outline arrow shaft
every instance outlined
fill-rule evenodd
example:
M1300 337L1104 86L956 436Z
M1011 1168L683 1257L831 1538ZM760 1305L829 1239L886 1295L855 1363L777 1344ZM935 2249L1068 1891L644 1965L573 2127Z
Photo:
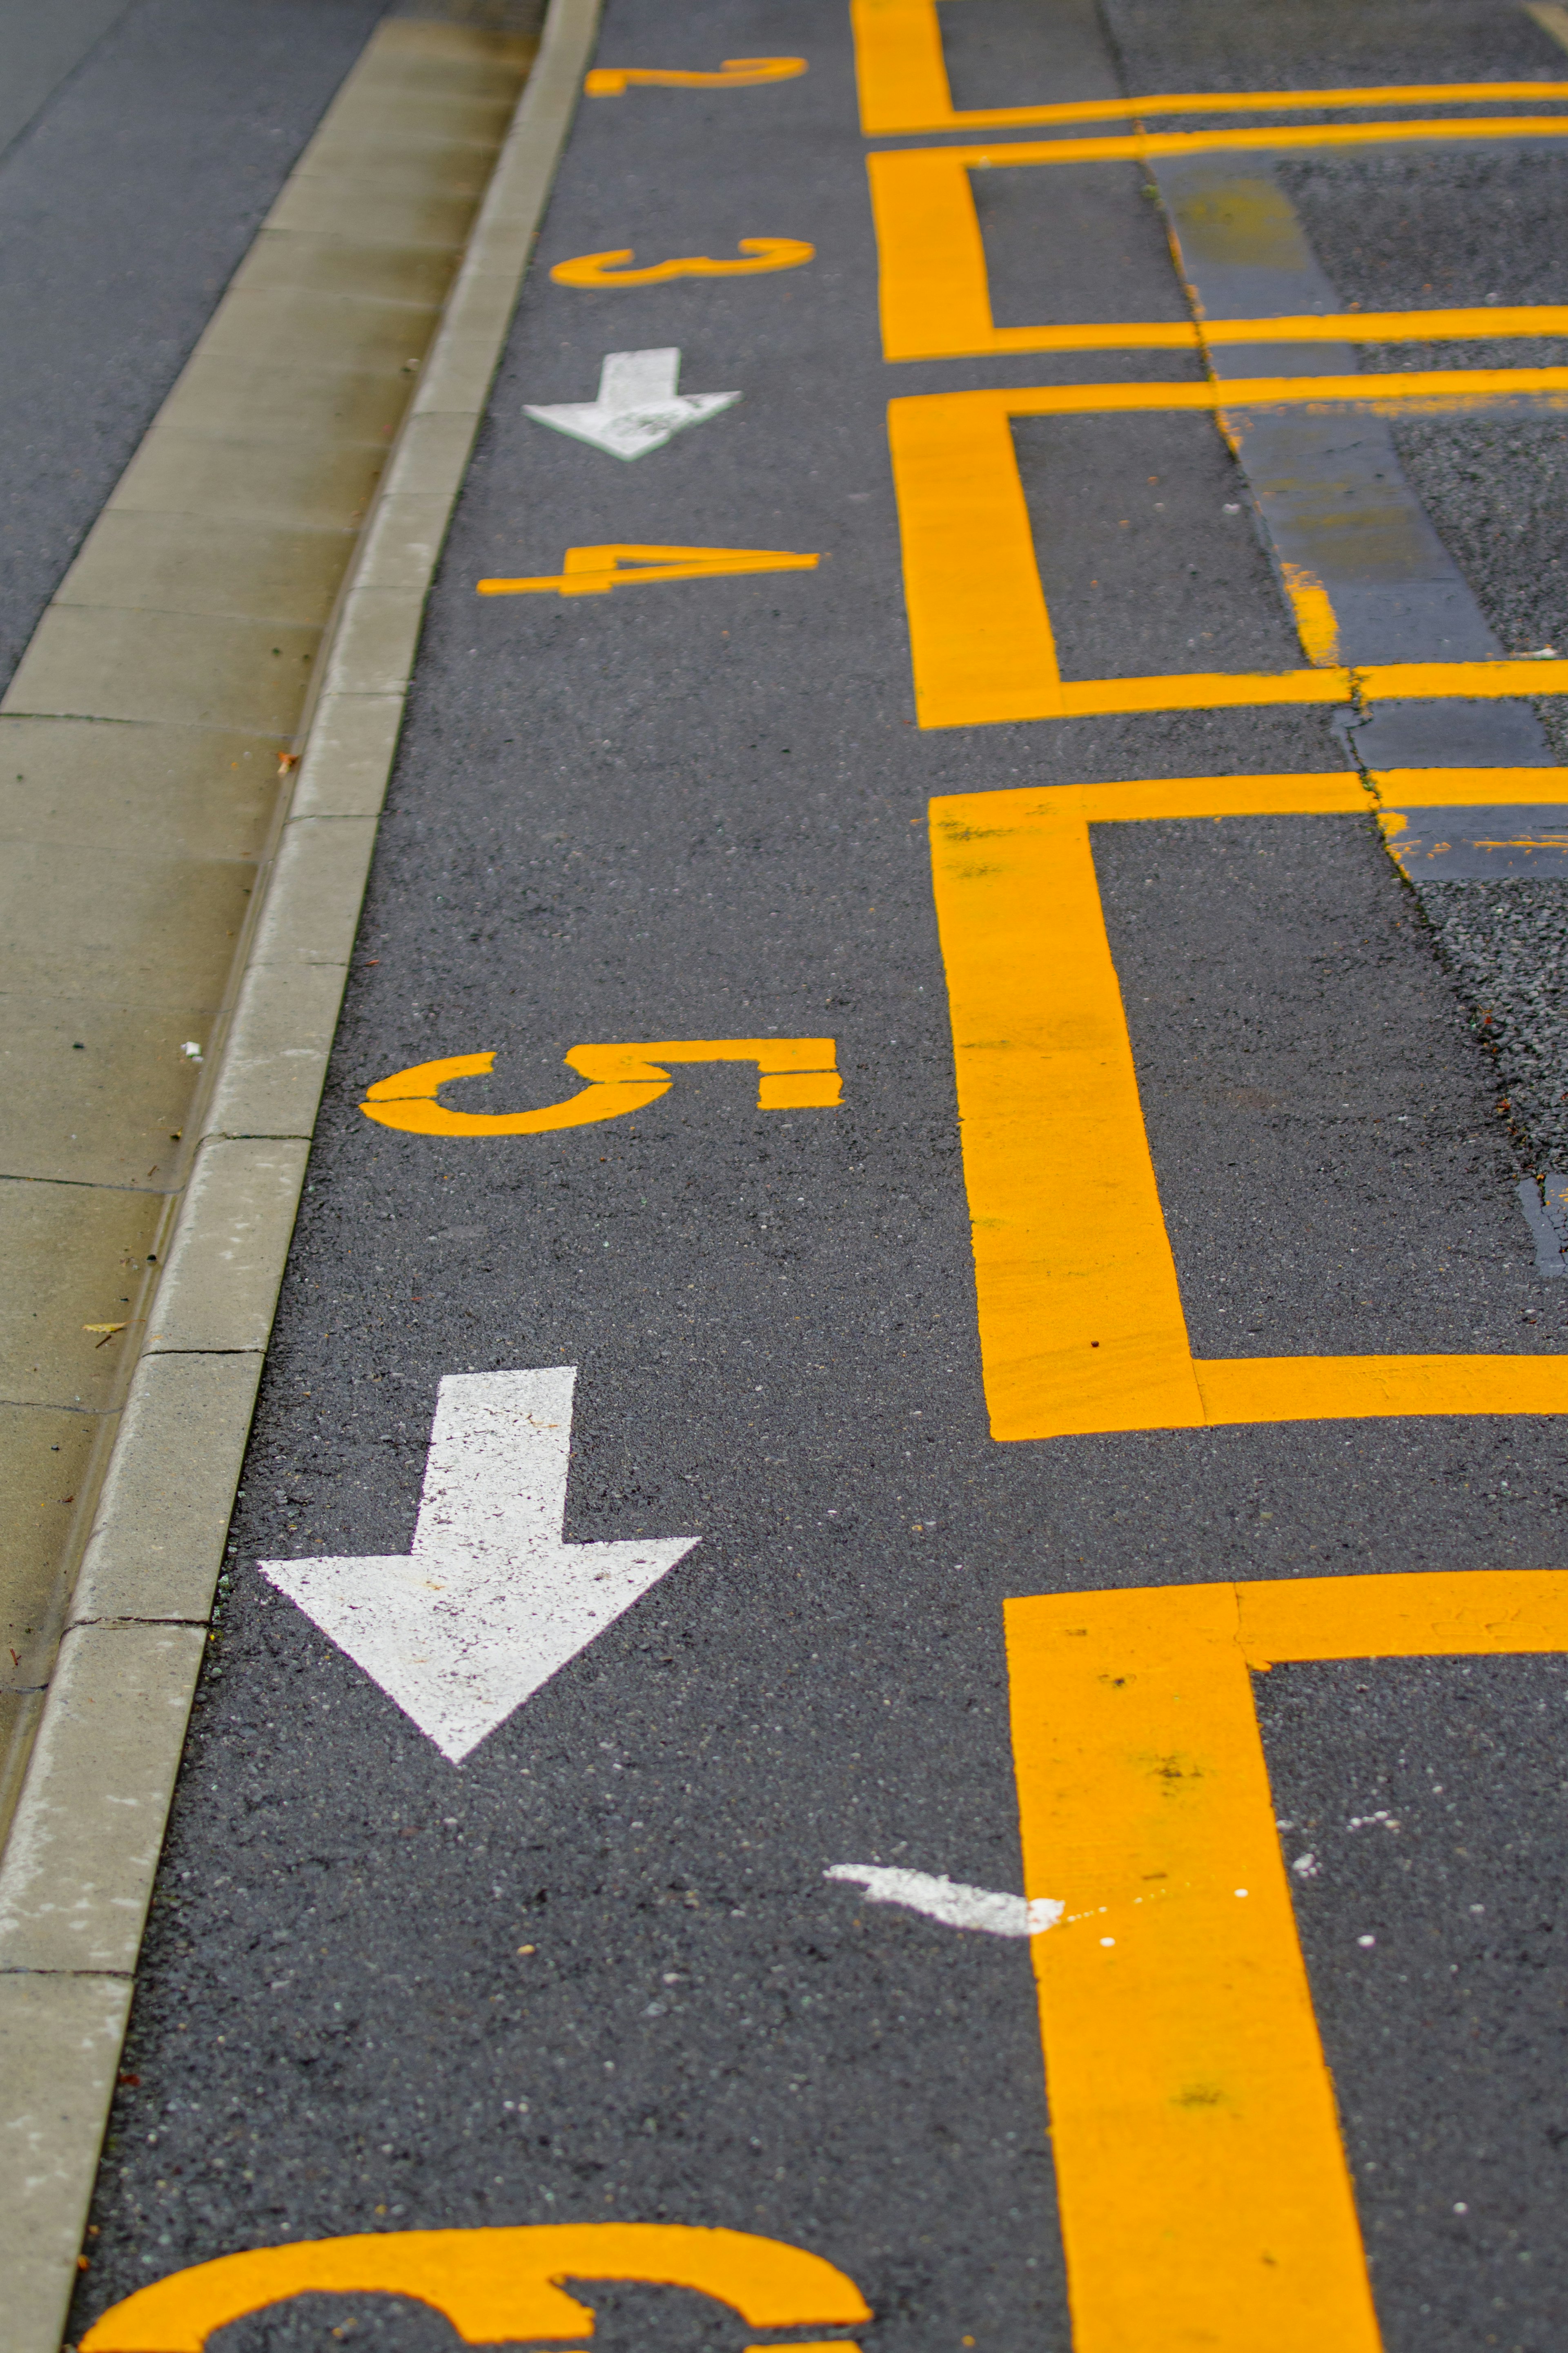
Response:
M514 1560L539 1547L560 1545L564 1516L575 1370L574 1366L447 1376L440 1383L412 1554L416 1561L431 1566L500 1555Z

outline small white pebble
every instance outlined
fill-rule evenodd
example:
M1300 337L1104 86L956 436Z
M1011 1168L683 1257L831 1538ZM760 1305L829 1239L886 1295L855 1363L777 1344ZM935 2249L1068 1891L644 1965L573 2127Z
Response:
M1363 1947L1373 1947L1375 1944L1375 1937L1371 1935L1363 1935L1358 1938L1358 1944Z
M1457 2214L1468 2214L1468 2204L1463 2201L1454 2203L1453 2211Z

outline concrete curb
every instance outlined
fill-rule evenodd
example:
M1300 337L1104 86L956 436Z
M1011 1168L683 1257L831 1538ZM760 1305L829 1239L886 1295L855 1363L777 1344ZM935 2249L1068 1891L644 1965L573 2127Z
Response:
M542 40L339 602L289 815L282 825L211 1086L191 1176L166 1252L0 1873L0 2066L7 2089L0 2146L0 2266L6 2279L10 2353L56 2353L68 2313L143 1929L268 1341L430 584L597 33L599 0L552 0Z

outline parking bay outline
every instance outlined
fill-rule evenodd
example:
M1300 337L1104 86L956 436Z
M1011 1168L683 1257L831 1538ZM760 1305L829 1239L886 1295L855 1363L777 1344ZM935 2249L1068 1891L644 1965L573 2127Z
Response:
M1421 374L1242 378L1177 385L1138 382L967 391L899 397L889 403L889 433L899 512L917 715L922 729L1141 712L1451 697L1490 698L1568 693L1568 660L1529 655L1473 661L1315 666L1278 673L1199 672L1081 681L1062 679L1012 433L1013 417L1172 411L1212 414L1223 432L1227 412L1302 405L1363 406L1379 416L1465 412L1501 402L1557 411L1568 406L1568 368L1435 371Z
M885 150L867 156L879 261L879 308L884 356L889 363L1012 353L1097 350L1174 350L1201 353L1206 345L1327 342L1376 343L1568 334L1568 305L1534 305L1423 309L1165 322L1043 323L998 329L993 319L984 242L969 175L972 172L1241 152L1258 153L1412 141L1542 139L1568 135L1566 116L1276 128L1264 131L1161 134L959 148Z
M1401 1416L1568 1413L1568 1356L1437 1355L1193 1358L1139 1093L1131 1045L1090 849L1090 824L1271 815L1369 816L1395 807L1489 807L1505 788L1542 807L1568 806L1568 769L1396 770L1379 778L1380 805L1357 773L1194 778L1001 790L939 797L931 804L933 887L952 1022L963 1174L970 1212L982 1371L992 1434L999 1441L1229 1424Z

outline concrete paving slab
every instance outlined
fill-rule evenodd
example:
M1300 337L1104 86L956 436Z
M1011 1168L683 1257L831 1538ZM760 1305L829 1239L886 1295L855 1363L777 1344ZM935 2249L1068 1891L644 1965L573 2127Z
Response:
M275 285L235 288L209 333L206 347L215 356L262 346L284 364L294 359L307 365L323 354L367 370L383 367L400 368L422 355L438 316L437 305L396 301L339 289Z
M401 56L392 47L384 47L374 67L357 78L353 90L345 91L332 111L331 137L333 153L353 152L361 142L384 142L408 139L425 145L467 143L496 151L502 142L515 105L515 77L509 66L490 68L445 58L426 49ZM315 158L308 152L301 164L311 169Z
M276 803L279 750L254 736L175 727L11 716L0 719L0 838L98 849L108 839L120 845L122 853L225 860L253 859L259 851Z
M381 499L366 534L357 582L363 589L410 590L424 594L444 536L449 509L440 495L395 491ZM334 682L334 691L355 691L353 688Z
M126 1442L118 1447L99 1502L69 1611L71 1624L117 1619L206 1620L222 1563L233 1499L228 1466L248 1430L261 1365L260 1354L148 1355L138 1365L120 1421Z
M218 1079L201 1122L202 1135L251 1136L309 1135L312 1131L340 1008L345 966L332 963L268 965L252 959L226 1033Z
M26 1285L13 1281L0 1293L0 1398L103 1411L117 1404L126 1336L85 1327L135 1324L148 1255L155 1250L166 1204L156 1196L88 1187L10 1179L0 1184L0 1264L28 1270Z
M57 595L56 605L132 608L217 617L275 620L318 631L326 624L353 537L343 529L306 530L184 514L132 514L119 510L101 517Z
M60 2341L106 2114L113 2094L132 1988L130 1977L18 1974L0 1975L0 2077L7 2086L7 2114L0 2137L0 2203L16 2221L17 2252L6 2273L6 2324L18 2345L56 2347Z
M380 694L395 691L405 684L412 669L423 618L423 594L416 589L377 586L354 587L346 598L326 662L323 691L335 694Z
M460 244L473 215L473 195L455 190L408 190L385 178L345 181L337 176L318 173L292 178L269 216L268 226L276 230L334 235L366 244L381 243L399 248L433 247L449 252Z
M149 1351L255 1351L266 1346L289 1233L292 1227L307 1151L305 1143L213 1140L204 1143L195 1163L146 1338Z
M321 294L349 294L360 301L411 305L438 312L456 269L456 255L424 247L409 248L356 242L326 234L263 230L230 285L248 294L291 288Z
M220 997L224 975L244 922L255 870L246 861L192 860L21 841L9 845L0 885L0 989L37 999L47 990L74 1006L88 997L121 1003L183 1007Z
M264 356L223 357L201 352L193 358L160 414L166 427L184 439L200 437L257 444L301 443L315 447L372 447L384 453L407 403L408 377L329 364L282 367ZM427 252L444 268L451 248L433 246ZM400 258L408 249L393 243L385 250Z
M147 1005L48 996L35 1001L18 993L6 998L4 1033L0 1035L0 1084L5 1091L7 1115L0 1143L0 1175L112 1187L163 1194L173 1190L186 1156L183 1143L204 1071L184 1051L187 1042L212 1040L217 1005Z
M302 968L316 965L347 965L357 929L359 909L374 839L374 818L342 818L292 820L286 826L276 860L273 881L258 921L249 961L257 966L289 965Z
M425 406L417 408L408 419L387 476L386 488L401 496L438 494L454 465L465 462L476 426L473 413Z
M295 818L376 815L383 806L388 776L403 717L403 698L399 694L368 695L326 693L317 707L309 745L301 762L292 808Z
M385 444L378 448L356 443L337 446L191 434L173 428L143 445L114 492L109 511L200 513L211 519L255 520L300 528L357 528L363 522L385 459Z
M297 722L304 677L320 644L321 629L293 623L58 604L37 631L1 708L37 715L83 716L235 729L288 740Z
M367 129L362 135L333 145L331 160L306 155L291 184L343 195L400 191L408 187L410 152L418 157L421 183L433 195L463 198L476 205L486 188L494 151L486 141L437 138L426 142L400 141ZM289 225L274 217L273 227Z
M117 1622L70 1628L62 1641L48 1710L29 1768L25 1794L0 1870L0 1970L129 1971L134 1967L150 1887L148 1870L160 1848L194 1683L208 1637L205 1627Z

